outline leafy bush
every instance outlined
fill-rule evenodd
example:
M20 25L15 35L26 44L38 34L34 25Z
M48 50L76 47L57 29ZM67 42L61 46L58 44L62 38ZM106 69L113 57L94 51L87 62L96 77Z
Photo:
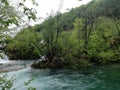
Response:
M0 89L3 90L12 90L10 89L15 90L16 90L21 87L24 86L28 88L27 90L36 90L36 88L34 87L29 86L29 84L34 80L32 79L27 81L17 87L14 87L13 89L14 79L15 81L15 76L14 76L10 78L9 79L7 74L2 75L4 76L0 76Z

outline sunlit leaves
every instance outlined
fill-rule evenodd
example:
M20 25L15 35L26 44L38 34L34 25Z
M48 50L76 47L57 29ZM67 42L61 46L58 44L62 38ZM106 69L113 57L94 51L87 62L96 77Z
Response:
M10 77L6 74L2 75L4 76L0 76L0 90L17 90L22 87L27 87L27 90L36 90L36 88L29 85L32 83L33 79L31 79L27 81L22 83L22 84L15 86L13 85L15 80L15 76L11 76L13 77L9 78Z
M36 18L36 13L37 13L35 9L32 8L30 9L26 7L22 8L24 9L24 14L27 15L28 19L30 20L31 19L35 20Z
M16 1L1 0L0 1L0 30L4 30L10 26L12 24L14 24L18 26L20 24L21 20L23 17L24 16L28 16L26 17L30 20L34 20L35 22L36 18L36 12L37 14L36 10L30 7L25 6L25 4L24 4L26 0L18 1L16 4L16 6L10 3L12 2L12 3ZM34 1L36 0L31 0L31 2L35 5L36 5L38 4ZM23 8L23 12L22 10ZM22 9L19 9L20 8Z
M1 3L4 3L6 7L7 6L9 5L9 4L8 0L1 0Z
M29 80L25 82L24 83L25 86L27 86L34 80L32 79L30 80Z
M6 74L1 77L0 75L0 89L3 90L10 90L10 89L13 85L14 77L12 77L9 81L7 74Z
M40 37L42 36L38 33L33 31L36 30L37 27L29 27L27 28L26 28L17 34L18 35L13 38L15 39L12 39L10 43L6 46L5 51L6 51L8 56L9 56L9 59L19 59L17 58L26 60L28 59L32 59L32 60L40 57L40 55L39 57L40 53L36 46L35 46L36 44L39 48L41 39ZM18 53L15 53L16 52Z

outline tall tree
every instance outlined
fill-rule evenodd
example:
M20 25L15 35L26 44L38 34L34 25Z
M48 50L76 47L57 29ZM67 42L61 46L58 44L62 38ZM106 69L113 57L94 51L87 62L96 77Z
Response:
M27 0L16 1L12 0L13 1L9 0L0 0L0 30L4 30L10 26L12 24L14 24L18 26L20 21L21 21L21 20L24 14L25 15L29 18L27 19L31 19L35 20L36 18L36 14L35 16L36 12L33 8L27 8L29 7L25 6L24 2ZM31 0L33 3L34 4L38 5L33 1L35 0ZM17 4L15 5L13 5L13 2Z
M6 43L6 35L3 35L5 31L10 31L8 27L13 24L16 24L14 25L19 26L21 22L22 24L24 20L22 18L26 16L27 16L27 17L30 21L31 19L34 20L36 19L36 12L37 14L36 10L32 9L34 8L28 7L25 5L26 0L19 0L21 1L13 0L0 0L0 43L1 47L0 50L4 50L4 47ZM34 5L37 5L37 3L33 0L30 1L33 2Z

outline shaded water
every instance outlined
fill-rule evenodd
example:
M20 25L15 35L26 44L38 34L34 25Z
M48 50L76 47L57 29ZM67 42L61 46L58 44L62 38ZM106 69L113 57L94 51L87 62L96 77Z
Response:
M120 90L120 66L115 66L113 67L96 67L88 69L80 70L81 71L67 70L52 70L48 69L42 70L30 69L32 68L25 69L18 71L8 73L9 77L16 75L16 80L14 82L14 87L16 87L22 84L23 82L33 78L34 80L30 85L37 88L37 90ZM26 87L20 87L20 88L16 90L27 90Z

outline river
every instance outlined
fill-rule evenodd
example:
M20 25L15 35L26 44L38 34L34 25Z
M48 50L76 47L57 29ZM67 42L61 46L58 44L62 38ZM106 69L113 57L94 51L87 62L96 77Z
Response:
M36 87L37 90L120 90L120 66L116 65L118 66L114 65L116 66L110 66L94 67L87 69L82 69L78 71L72 70L62 70L44 69L33 69L29 67L26 68L21 70L9 72L7 73L8 77L12 77L14 74L16 79L15 79L13 87L19 87L17 90L27 90L27 87L23 85L20 87L18 86L20 85L24 82L30 80L30 79L34 79L30 84L30 86Z

